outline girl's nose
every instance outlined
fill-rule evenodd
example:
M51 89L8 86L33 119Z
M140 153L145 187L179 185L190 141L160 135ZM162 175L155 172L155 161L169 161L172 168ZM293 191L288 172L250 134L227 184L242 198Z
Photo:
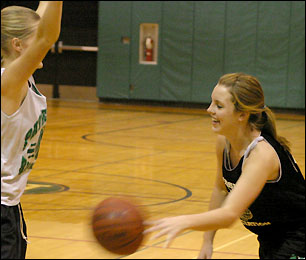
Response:
M207 109L207 111L210 115L212 112L211 103Z

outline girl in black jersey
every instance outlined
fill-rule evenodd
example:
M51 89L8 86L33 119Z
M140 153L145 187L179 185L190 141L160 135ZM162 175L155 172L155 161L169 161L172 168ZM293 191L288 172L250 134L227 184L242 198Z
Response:
M165 218L158 220L145 222L146 225L154 225L144 232L160 231L152 239L167 235L166 246L168 246L179 233L186 229L200 230L205 231L203 244L198 259L211 258L213 250L213 241L216 231L221 228L229 228L239 217L244 226L252 232L258 235L259 247L259 255L261 259L292 259L305 258L305 179L290 152L289 142L283 137L277 135L274 116L271 110L265 105L263 91L259 82L255 77L242 73L231 73L221 77L212 93L212 101L207 111L212 116L212 129L218 136L216 145L217 161L217 175L208 212Z

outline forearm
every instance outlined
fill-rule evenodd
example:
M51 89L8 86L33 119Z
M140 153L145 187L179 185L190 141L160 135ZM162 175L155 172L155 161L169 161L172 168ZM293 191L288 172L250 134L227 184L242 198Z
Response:
M185 216L187 217L186 224L186 229L191 229L199 231L205 231L209 230L214 231L223 228L229 228L239 217L230 209L225 207L221 207L221 208L216 209L203 213L188 215Z
M38 9L37 7L36 13L41 17L42 17L46 9L48 2L49 1L40 1L39 4Z
M227 195L227 193L226 192L216 187L214 187L211 197L210 203L209 206L209 210L213 210L217 208L220 208L225 199ZM203 236L204 240L204 242L212 242L214 238L215 234L217 230L208 230L210 231L206 231Z
M61 23L62 11L62 1L46 1L45 3L41 4L41 6L37 9L40 10L44 9L37 31L37 38L39 39L43 39L50 43L51 45L58 39L60 32Z

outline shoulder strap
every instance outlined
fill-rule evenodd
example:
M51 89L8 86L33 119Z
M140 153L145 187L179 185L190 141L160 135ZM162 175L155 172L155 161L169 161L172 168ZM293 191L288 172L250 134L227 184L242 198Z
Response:
M250 152L254 149L258 142L259 142L265 139L264 138L263 136L259 136L252 141L252 142L247 148L244 154L244 159L245 159L249 156Z
M267 142L271 145L263 136L258 136L257 138L252 141L252 142L247 148L244 154L243 162L244 164L244 160L249 156L250 152L254 149L258 142L265 140ZM277 182L279 181L282 175L282 169L280 159L278 154L277 154L279 162L280 168L279 177L275 180L270 180L266 182L271 183ZM274 147L273 149L275 150Z

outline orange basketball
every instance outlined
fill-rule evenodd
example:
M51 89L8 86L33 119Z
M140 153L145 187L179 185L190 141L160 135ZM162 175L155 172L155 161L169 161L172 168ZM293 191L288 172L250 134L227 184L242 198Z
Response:
M143 233L144 229L143 222L143 217L139 209L131 202L125 199L121 198L110 197L99 203L94 210L92 220L92 227L94 235L98 241L103 247L111 252L122 255L131 254L137 250L143 240Z

